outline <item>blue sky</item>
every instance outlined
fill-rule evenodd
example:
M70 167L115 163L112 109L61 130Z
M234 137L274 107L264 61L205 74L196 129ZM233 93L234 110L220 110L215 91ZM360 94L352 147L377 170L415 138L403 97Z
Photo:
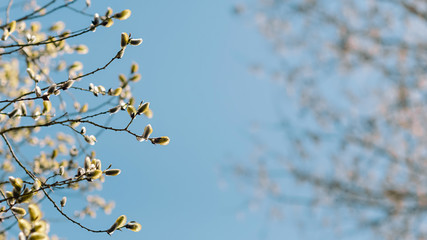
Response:
M154 112L154 119L137 121L131 128L141 131L148 122L154 127L154 135L168 135L172 142L166 147L137 142L133 137L123 134L107 134L100 137L95 147L99 157L104 163L111 162L114 168L122 168L122 174L105 182L102 191L94 193L116 202L116 207L112 214L104 216L101 212L96 220L86 219L84 223L94 228L104 229L112 224L119 215L124 214L131 220L139 221L143 227L140 233L127 232L115 233L111 239L148 239L165 240L174 239L199 240L234 239L238 240L310 238L310 233L301 233L291 215L282 222L270 222L263 212L252 213L246 209L247 195L238 191L231 177L223 177L217 172L218 168L230 165L228 161L230 155L246 159L254 146L249 134L250 127L254 122L275 123L275 114L271 96L273 87L251 75L246 69L252 61L271 61L267 42L260 36L250 21L233 16L231 10L234 2L226 0L210 1L202 0L110 1L93 1L93 8L89 12L104 12L108 5L116 11L129 8L133 10L131 18L123 22L117 22L110 30L100 29L84 38L91 50L87 56L77 56L85 65L85 69L92 69L101 65L111 58L117 49L121 32L131 32L134 37L141 37L145 40L141 46L127 49L125 57L94 77L86 79L99 84L103 81L115 81L118 73L127 71L131 62L139 62L142 79L135 87L135 95L149 101ZM57 224L52 224L52 232L70 239L106 239L107 236L88 233L80 228L62 220L58 214L52 213ZM53 18L65 17L68 28L79 29L87 23L88 19L67 19L73 12L64 10ZM314 232L330 236L328 231L315 226ZM223 180L228 181L228 187L221 191L218 183ZM240 220L235 215L243 211L246 217ZM115 123L129 119L125 113ZM75 199L72 195L69 200L69 207ZM304 209L300 214L309 214Z
M143 229L140 233L124 232L115 234L115 239L260 239L267 224L261 214L238 221L235 214L245 209L246 196L239 193L232 185L223 192L218 186L219 176L216 171L218 167L227 164L226 158L229 153L246 155L253 146L246 133L251 123L267 114L270 102L269 89L264 83L256 81L247 71L248 57L255 57L268 47L257 34L255 29L231 14L232 1L120 1L109 1L102 6L95 2L93 7L111 6L115 10L132 9L132 17L124 22L119 22L109 31L98 31L93 34L94 38L102 37L105 42L102 46L89 44L91 57L108 59L112 54L106 53L109 46L117 46L120 32L125 31L145 40L139 48L128 49L123 61L116 63L99 78L127 70L128 64L134 61L140 64L142 79L135 87L135 93L151 103L154 114L153 120L137 122L133 127L142 129L149 121L154 129L154 134L171 136L171 144L166 147L140 143L132 137L125 135L105 135L99 139L96 147L99 156L104 162L111 161L114 167L124 170L121 175L104 183L104 188L100 195L116 201L116 208L110 216L100 216L95 223L88 219L88 225L109 226L119 214L123 214L142 223ZM76 229L72 232L90 239L105 239L106 236L89 234L67 223L67 230Z

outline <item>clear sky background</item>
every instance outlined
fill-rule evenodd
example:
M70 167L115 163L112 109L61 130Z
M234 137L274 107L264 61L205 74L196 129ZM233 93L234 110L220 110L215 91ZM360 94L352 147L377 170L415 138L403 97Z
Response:
M302 232L292 216L285 216L285 220L278 222L269 221L265 212L251 212L246 208L249 197L235 186L232 177L218 173L219 169L231 165L230 156L237 156L242 160L248 157L254 146L252 139L248 137L251 125L255 122L272 123L276 121L271 86L248 72L249 63L256 61L271 62L268 44L258 33L253 23L232 15L233 0L184 0L180 1L166 0L127 0L93 1L93 8L87 12L104 12L108 5L116 11L131 8L132 16L126 21L118 22L110 29L101 29L74 42L86 42L91 49L88 55L75 57L85 64L85 69L92 69L101 66L112 57L119 48L120 32L131 32L133 36L144 38L142 46L128 48L123 60L115 62L108 69L87 80L99 85L104 81L116 81L118 73L127 72L129 64L134 61L139 63L143 79L135 85L134 94L151 103L154 114L154 119L135 122L132 128L140 133L148 122L152 124L155 136L168 135L172 142L167 146L156 146L146 143L139 143L132 137L125 134L107 134L100 137L94 148L104 163L111 162L114 168L122 168L122 174L114 178L107 178L102 191L94 193L116 202L116 207L111 215L99 214L95 220L86 219L82 222L93 228L104 229L112 224L119 215L124 214L130 219L142 223L142 231L138 233L127 231L116 233L111 237L89 233L70 223L63 220L59 214L51 212L55 221L50 232L72 239L98 239L207 240L306 239L333 238L330 231L316 226L320 222L311 219L307 211L301 211L309 226ZM78 15L68 10L61 10L57 15L51 15L51 19L66 19L68 29L81 29L91 18L74 19ZM128 115L124 112L115 123L119 123L120 119L127 121ZM69 206L76 200L77 196L69 196Z

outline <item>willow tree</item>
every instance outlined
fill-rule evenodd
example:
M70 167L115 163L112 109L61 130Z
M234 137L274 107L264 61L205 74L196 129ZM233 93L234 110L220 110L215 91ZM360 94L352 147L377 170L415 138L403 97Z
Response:
M86 34L95 34L98 29L108 29L117 21L129 19L131 11L127 9L118 11L107 8L103 14L90 14L90 1L82 2L77 0L65 1L49 0L40 5L34 0L22 1L18 3L9 0L1 10L5 17L1 19L0 27L3 32L0 43L0 134L2 142L0 146L0 239L13 238L33 240L58 238L54 236L49 237L49 218L42 209L53 208L71 225L95 233L111 234L117 230L127 229L137 232L141 229L141 225L134 221L128 221L125 214L111 220L111 224L102 229L95 229L81 222L80 218L87 215L94 216L96 210L103 210L108 214L115 204L87 194L93 189L108 181L110 177L120 174L121 170L112 168L107 158L102 162L90 147L98 142L97 136L102 132L109 132L115 134L122 132L137 140L166 146L169 142L169 137L149 137L153 130L150 124L135 133L132 129L132 123L141 118L151 118L152 114L149 103L142 101L142 97L132 95L132 86L141 79L136 62L131 65L127 75L119 74L116 81L103 81L104 86L88 82L89 76L96 81L97 74L126 56L125 50L141 44L142 38L135 38L129 33L123 33L119 36L110 36L117 38L117 45L109 47L118 49L110 59L99 60L99 67L89 70L83 69L84 63L77 61L68 61L66 55L87 54L89 49L84 43ZM78 18L84 15L89 21L79 29L68 30L63 21L49 22L47 16L63 10L69 10ZM81 206L67 205L67 195L76 191L87 198L87 204L81 211ZM128 120L119 126L111 126L111 119L122 111L129 115ZM69 44L71 38L80 44ZM19 236L13 236L10 232L19 232ZM57 197L57 193L63 193L62 197Z
M277 64L271 66L253 63L257 70L261 69L272 83L281 87L274 93L277 100L273 103L278 111L277 131L271 131L271 126L262 127L258 137L263 150L250 161L238 163L234 170L238 177L251 187L254 205L268 202L277 209L290 204L300 204L319 207L330 206L334 213L324 211L323 217L335 215L335 225L344 230L365 228L369 229L387 239L426 239L427 195L427 150L426 102L427 86L427 46L426 42L427 16L427 2L419 0L362 1L350 0L337 1L319 0L253 0L237 6L233 12L254 23L272 47ZM307 189L301 192L287 186L303 182ZM282 136L279 141L275 135L279 131ZM337 216L344 216L344 221Z

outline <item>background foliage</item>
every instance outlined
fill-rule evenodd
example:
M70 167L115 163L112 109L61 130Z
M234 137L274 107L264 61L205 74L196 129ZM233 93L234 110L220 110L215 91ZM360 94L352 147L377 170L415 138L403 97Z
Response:
M321 209L326 206L334 210L333 214L328 211L319 211L321 218L345 235L369 229L386 239L426 239L425 217L426 197L426 129L425 124L426 80L425 65L426 53L425 34L427 15L425 1L412 0L373 1L273 0L258 0L236 5L234 12L257 25L259 31L270 43L274 52L273 64L256 61L250 69L256 74L262 74L276 86L274 104L280 120L274 124L274 130L261 122L258 137L259 147L249 161L237 164L235 172L239 179L250 186L251 200L249 206L261 206L268 201L268 210L273 217L289 216L293 209L289 205L315 206ZM303 187L298 191L288 186L303 183ZM283 134L279 141L277 132Z

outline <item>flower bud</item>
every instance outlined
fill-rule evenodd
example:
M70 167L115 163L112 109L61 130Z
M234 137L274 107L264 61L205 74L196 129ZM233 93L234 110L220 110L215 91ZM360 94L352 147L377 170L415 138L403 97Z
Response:
M119 74L118 79L119 77L119 81L122 83L125 83L127 80L124 74Z
M141 74L136 74L132 76L129 80L133 82L138 82L141 78Z
M69 152L70 156L77 156L79 151L78 150L74 145L70 150Z
M9 177L9 181L13 187L17 189L19 191L21 190L23 186L23 182L21 178L15 178L11 176Z
M134 221L133 221L129 222L129 223L125 225L125 228L129 229L135 232L139 232L141 229L142 228L140 224Z
M41 217L41 212L38 206L34 204L29 204L28 209L30 217L30 220L33 221L39 220Z
M89 156L86 156L84 162L84 168L87 172L90 168L91 164L91 160Z
M140 45L143 41L143 39L141 38L137 38L139 39L132 39L130 40L130 44L136 46Z
M76 178L77 177L78 177L82 176L85 172L86 171L82 168L80 166L77 170Z
M35 90L35 93L37 97L41 97L42 95L42 93L40 87L36 86L34 92Z
M126 224L127 219L125 215L123 215L119 216L116 220L115 223L117 223L117 228L121 228L122 227Z
M104 87L101 85L100 85L96 87L97 91L104 95L105 95L105 91L106 91L105 87Z
M28 234L30 232L31 228L32 228L30 223L25 219L19 219L18 222L18 226L21 231L25 234Z
M26 240L26 238L25 234L21 231L18 235L18 240Z
M67 199L65 196L61 199L60 204L62 208L65 207L67 200Z
M12 207L11 209L13 213L20 215L25 215L26 213L25 209L18 207Z
M93 145L94 145L96 141L96 137L93 135L88 136L87 134L86 136L85 134L84 139L88 144Z
M94 17L92 21L93 26L94 25L98 25L100 21L99 15L100 14L96 13L95 12Z
M8 38L10 34L9 30L6 28L3 29L3 34L1 38L2 41L6 41Z
M145 113L149 108L150 103L148 102L146 102L144 103L138 107L137 114L139 115Z
M120 20L125 20L130 17L131 13L131 10L127 9L119 13L116 13L113 17Z
M27 111L26 107L25 102L20 102L19 106L21 111L22 115L25 116L27 115Z
M42 113L45 114L49 112L50 112L51 108L51 102L48 100L44 100L43 103L43 109Z
M165 136L161 136L163 137L154 138L150 139L153 144L166 145L168 145L170 141L169 137Z
M11 118L13 118L17 116L18 114L19 116L19 110L20 109L17 108L13 109L9 114L8 112L8 117Z
M151 109L148 109L148 110L144 112L144 116L145 114L147 118L151 119L153 117L153 113Z
M33 35L29 33L26 34L26 39L28 43L34 43L36 40L36 36Z
M80 133L84 135L85 133L86 135L86 128L84 127L82 127L80 131Z
M9 32L9 33L13 33L15 31L16 27L16 21L13 21L9 23L7 27Z
M56 89L56 84L52 84L51 87L50 85L47 91L48 96L49 95L53 94Z
M84 113L88 111L88 107L89 107L87 103L85 104L80 108L79 113Z
M47 238L46 234L38 232L34 232L30 234L28 238L28 240L48 240L48 236Z
M59 171L59 175L63 176L65 172L64 166L60 166Z
M29 188L25 188L25 189L22 194L19 198L17 202L21 203L26 202L30 200L32 198L33 194Z
M95 162L95 167L97 170L101 170L102 163L101 162L99 159L96 159Z
M15 200L12 192L8 191L5 192L6 197L8 200L9 204L11 204L11 205L15 203Z
M33 70L31 68L27 68L26 70L30 78L33 79L35 78L35 74Z
M41 186L41 183L39 179L35 179L35 180L32 187L33 190L39 190Z
M37 221L34 225L33 229L32 229L34 232L43 233L47 232L47 223L44 221Z
M110 17L113 12L112 8L108 7L106 13L105 12L105 17L108 17L106 18Z
M123 32L121 34L121 47L124 48L128 45L129 41L129 37L127 33Z
M129 114L131 118L134 118L135 117L137 112L134 106L130 105L129 106L128 104L127 111Z
M116 176L120 174L121 172L121 170L119 169L109 169L105 171L105 174L108 176Z
M49 28L49 31L60 32L65 28L65 24L62 21L58 21Z
M69 79L71 80L67 80L62 86L62 89L65 90L69 89L74 83L76 81Z
M117 105L117 106L110 109L109 108L109 113L112 114L116 113L120 110L122 106L121 105Z
M79 45L74 48L77 53L80 54L84 54L88 53L89 50L87 46L85 45Z
M113 89L110 95L115 96L119 96L121 94L122 90L122 89L122 88L120 87L116 88L114 91Z
M94 180L99 178L101 177L103 172L102 171L97 169L97 170L92 171L87 174L87 177L91 179L95 179Z
M83 69L83 64L81 62L77 61L76 60L73 64L68 67L68 71L73 72L79 71Z
M114 22L111 18L109 18L104 21L102 23L103 26L107 27L107 28L112 26Z
M150 124L148 124L144 129L144 131L141 137L145 140L147 140L152 132L153 132L153 130Z
M131 74L136 73L138 71L139 67L137 63L133 63L131 66Z

